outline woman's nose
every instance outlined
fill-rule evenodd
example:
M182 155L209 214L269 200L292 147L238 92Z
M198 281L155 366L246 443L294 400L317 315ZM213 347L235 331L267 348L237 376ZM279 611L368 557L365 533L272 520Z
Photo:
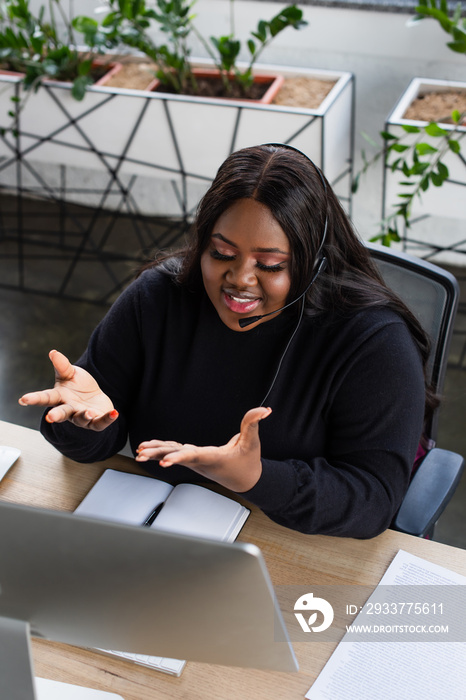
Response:
M253 262L248 260L242 261L235 260L231 262L226 277L227 281L240 288L255 286L257 284L257 280L255 272L255 267Z

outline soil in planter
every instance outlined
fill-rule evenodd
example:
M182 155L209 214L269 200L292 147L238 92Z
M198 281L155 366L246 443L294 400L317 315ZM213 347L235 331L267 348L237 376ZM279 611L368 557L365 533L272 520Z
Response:
M284 84L277 95L272 104L306 108L311 109L317 108L333 87L336 81L327 81L301 76L287 77ZM155 75L155 65L147 62L133 62L124 62L122 69L106 83L106 87L112 87L134 89L145 89ZM121 60L121 57L116 57L116 60Z
M310 109L314 109L318 108L335 84L336 80L323 80L303 76L287 77L284 84L271 104L287 106L300 107Z
M229 91L226 89L221 78L215 77L204 78L196 76L196 87L189 86L184 90L182 94L210 98L249 99L257 101L261 99L273 81L254 83L245 91L238 83L231 82ZM154 92L176 93L170 86L165 85L160 85Z
M100 80L112 67L105 64L103 65L99 65L93 66L90 73L90 77L94 83ZM74 78L70 78L71 81Z
M155 74L156 68L154 64L147 62L140 62L128 61L123 63L121 69L106 82L106 87L120 88L140 90L145 90L151 81L155 80ZM123 59L116 57L117 62Z
M100 80L110 69L109 65L105 63L101 64L95 65L91 68L90 77L94 83ZM6 62L0 62L0 70L17 72L19 70ZM61 81L66 82L72 82L75 76L71 75L69 76L65 76L50 78L52 79Z
M418 120L431 122L432 121L452 124L451 114L455 109L462 113L466 113L466 91L457 91L453 90L445 92L429 92L419 96L415 99L403 116L406 119ZM466 125L466 115L460 124Z

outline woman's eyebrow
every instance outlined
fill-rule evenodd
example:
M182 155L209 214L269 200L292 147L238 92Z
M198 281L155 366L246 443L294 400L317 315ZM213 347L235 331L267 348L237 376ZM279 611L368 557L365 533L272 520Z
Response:
M236 244L225 237L220 233L214 233L213 235L212 233L212 238L217 238L221 240L229 245L234 246L232 247L238 248L237 244Z
M270 253L276 253L290 257L290 253L282 250L278 248L270 248L258 247L251 250L253 252ZM212 238L217 238L230 245L233 247L238 248L237 244L236 244L225 237L220 233L212 234Z
M259 247L253 249L252 252L273 253L275 253L289 257L290 253L282 250L278 248L265 248Z

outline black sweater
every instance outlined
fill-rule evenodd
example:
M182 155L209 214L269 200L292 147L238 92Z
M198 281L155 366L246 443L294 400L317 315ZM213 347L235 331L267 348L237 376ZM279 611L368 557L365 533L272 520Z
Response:
M263 472L257 484L243 496L280 524L303 532L368 538L388 528L405 494L422 428L424 405L424 385L421 359L405 323L390 309L364 309L347 317L303 318L266 403L274 412L260 424ZM222 323L205 292L192 292L177 284L158 267L147 271L122 294L93 333L86 351L78 363L92 374L120 414L116 422L100 434L65 423L51 425L42 420L42 434L64 454L80 462L103 461L121 450L129 437L133 452L143 440L158 439L201 445L222 445L238 432L243 413L263 402L285 347L298 321L294 307L246 332L235 332ZM180 465L163 470L155 461L144 465L154 476L173 483L204 480L198 474Z

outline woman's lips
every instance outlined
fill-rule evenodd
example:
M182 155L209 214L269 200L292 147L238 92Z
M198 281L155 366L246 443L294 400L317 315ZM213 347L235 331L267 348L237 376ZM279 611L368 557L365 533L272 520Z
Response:
M226 305L229 309L235 313L245 314L255 310L261 302L261 298L248 296L243 295L223 290L223 298Z

